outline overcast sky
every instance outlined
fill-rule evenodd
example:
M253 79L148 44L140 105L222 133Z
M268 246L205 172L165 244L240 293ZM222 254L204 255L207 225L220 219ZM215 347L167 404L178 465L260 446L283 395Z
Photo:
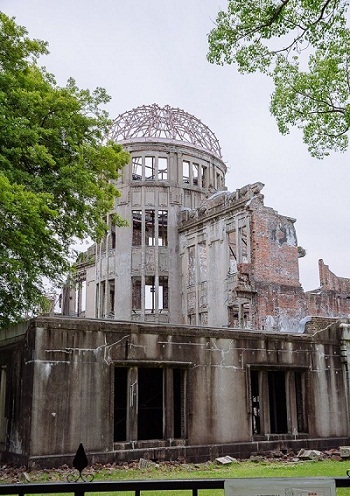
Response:
M30 36L48 41L50 54L41 61L56 77L58 83L63 86L70 75L75 78L79 87L93 89L97 86L104 86L112 98L107 110L112 118L135 107L155 103L181 108L198 118L212 130L220 141L224 160L229 168L225 183L230 191L250 183L260 181L264 183L265 204L283 214L297 219L296 226L298 242L307 252L306 258L300 259L300 278L305 291L319 286L318 259L322 258L337 276L350 277L349 261L350 239L349 230L350 190L350 174L349 153L335 154L321 161L310 157L298 131L294 131L286 137L279 135L274 119L269 114L268 108L272 85L266 77L258 75L239 75L234 66L213 66L206 61L208 32L212 29L218 9L226 7L226 1L200 0L58 0L0 0L0 9L8 15L16 17L17 23L26 26Z

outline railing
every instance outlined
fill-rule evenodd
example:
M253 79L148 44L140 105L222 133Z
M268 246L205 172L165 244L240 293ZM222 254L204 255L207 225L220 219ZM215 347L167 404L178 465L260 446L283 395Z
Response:
M159 491L163 492L170 491L192 491L192 496L198 496L198 490L220 489L224 491L224 485L225 479L180 479L178 480L152 480L132 481L134 480L114 481L78 482L69 483L65 482L46 483L10 484L0 484L0 495L10 495L15 494L20 496L32 494L60 494L64 493L79 496L83 496L87 493L99 493L104 492L113 493L130 491L134 492L134 496L140 496L141 492L152 491ZM350 487L350 477L338 477L334 479L337 488ZM247 484L249 486L249 478L246 478Z

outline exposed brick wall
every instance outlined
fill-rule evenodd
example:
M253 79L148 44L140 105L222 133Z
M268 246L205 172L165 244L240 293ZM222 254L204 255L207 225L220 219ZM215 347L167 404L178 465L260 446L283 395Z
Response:
M294 225L294 220L278 214L275 210L259 205L260 206L252 211L252 257L254 280L294 286L300 286L299 277L298 255L297 240Z
M320 285L323 290L328 291L335 291L338 293L346 294L350 294L350 279L346 278L338 277L332 272L329 270L329 266L324 264L322 258L319 262L319 269Z

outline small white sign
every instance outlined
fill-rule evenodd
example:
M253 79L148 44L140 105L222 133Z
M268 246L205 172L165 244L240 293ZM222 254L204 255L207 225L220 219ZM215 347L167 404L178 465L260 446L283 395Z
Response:
M280 478L276 479L262 478L256 478L254 479L229 479L225 480L225 496L336 496L336 489L334 479L324 478Z

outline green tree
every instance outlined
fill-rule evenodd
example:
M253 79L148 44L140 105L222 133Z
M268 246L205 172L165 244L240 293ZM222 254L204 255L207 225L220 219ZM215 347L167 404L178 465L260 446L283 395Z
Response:
M120 169L128 162L129 156L119 145L105 140L110 124L107 113L100 107L110 100L104 89L98 88L92 92L79 89L71 78L65 87L59 87L52 75L38 65L38 58L47 53L47 43L29 38L26 29L17 25L13 19L0 12L0 327L17 320L43 303L43 278L56 281L69 268L69 253L73 239L84 239L89 236L98 240L105 232L107 227L103 217L111 208L118 193L115 184ZM115 216L116 225L122 225L123 221Z
M220 11L217 17L216 26L208 35L209 47L208 60L213 63L222 64L231 64L236 63L240 72L245 73L259 71L273 77L275 89L271 99L270 111L276 119L281 134L287 134L293 125L303 130L303 138L312 156L322 158L332 151L345 151L348 146L348 133L350 125L350 32L347 26L347 12L350 0L230 0L226 11Z

